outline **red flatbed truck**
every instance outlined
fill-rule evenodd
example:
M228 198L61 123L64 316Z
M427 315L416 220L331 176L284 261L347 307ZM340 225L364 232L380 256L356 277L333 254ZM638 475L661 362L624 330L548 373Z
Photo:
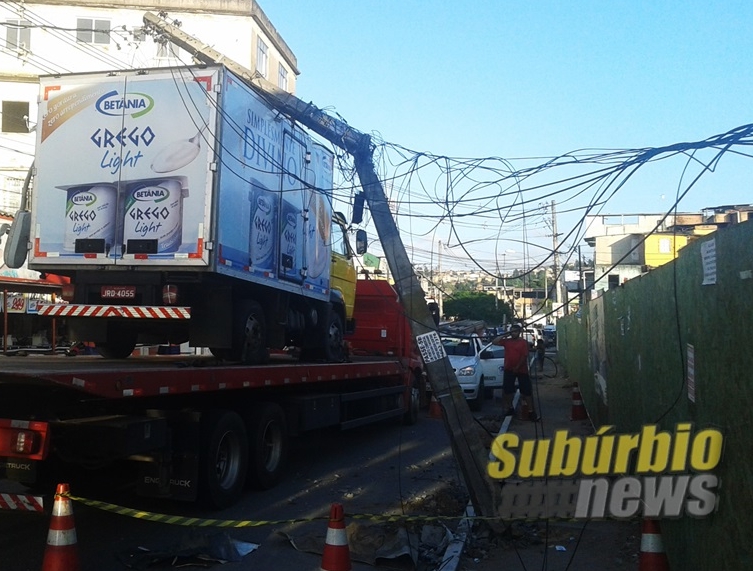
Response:
M267 365L217 365L213 358L187 355L133 357L125 361L91 356L68 357L57 355L0 358L0 508L38 509L31 494L2 494L2 479L13 480L34 488L44 484L52 491L59 463L80 468L105 466L128 460L137 462L139 470L137 490L141 495L192 501L197 500L214 509L229 506L239 499L246 482L263 489L274 486L283 474L290 436L331 425L346 429L397 417L410 424L417 420L423 382L421 365L412 348L412 339L394 289L385 282L375 282L361 287L356 299L357 334L350 338L352 354L347 363L303 363L288 355L275 355Z

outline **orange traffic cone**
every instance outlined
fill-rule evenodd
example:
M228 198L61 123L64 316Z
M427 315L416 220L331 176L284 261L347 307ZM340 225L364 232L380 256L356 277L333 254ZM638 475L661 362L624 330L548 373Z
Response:
M322 571L352 571L347 536L344 523L343 505L334 502L331 506L329 523L323 552L322 563L320 569Z
M77 539L72 510L72 503L68 496L69 490L69 484L58 484L54 501L46 548L43 560L42 571L79 571L80 567L77 546Z
M442 419L442 411L441 406L439 402L434 395L432 395L429 408L429 413L431 418Z
M669 564L664 547L658 521L645 518L642 525L641 545L639 563L639 571L669 571Z
M572 399L571 420L584 420L588 418L587 412L583 402L579 387L577 383L573 383L572 395Z

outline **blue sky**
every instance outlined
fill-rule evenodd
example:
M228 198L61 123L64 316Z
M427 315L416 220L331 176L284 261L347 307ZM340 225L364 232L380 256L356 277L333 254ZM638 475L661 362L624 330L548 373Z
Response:
M267 0L259 3L299 60L298 96L343 117L358 130L378 133L385 140L414 150L458 157L502 157L513 162L520 157L550 157L577 149L654 147L702 139L751 122L753 71L749 62L753 41L748 25L753 21L753 2L650 1L421 1ZM647 167L617 193L602 213L662 212L672 206L686 158ZM691 211L722 204L751 202L748 187L753 165L750 159L726 154L714 173L705 176L680 204L680 210ZM559 231L576 221L563 214Z

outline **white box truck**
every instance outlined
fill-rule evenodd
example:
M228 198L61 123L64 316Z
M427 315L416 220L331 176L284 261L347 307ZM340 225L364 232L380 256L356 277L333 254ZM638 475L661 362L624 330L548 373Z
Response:
M137 343L185 343L206 347L221 358L248 363L265 361L269 347L299 346L304 354L336 361L342 357L343 335L351 328L356 279L344 218L332 211L333 154L265 101L263 97L222 65L172 68L41 77L28 261L29 269L71 277L72 285L64 290L65 303L45 306L40 313L64 318L67 332L73 340L94 342L105 357L128 357ZM365 232L356 232L359 253L365 251Z

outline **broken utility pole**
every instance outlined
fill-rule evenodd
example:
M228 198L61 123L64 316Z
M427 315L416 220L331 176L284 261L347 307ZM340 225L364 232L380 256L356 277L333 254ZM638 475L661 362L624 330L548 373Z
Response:
M495 517L501 488L487 475L488 453L482 445L481 429L474 420L449 361L443 349L417 277L409 260L387 202L382 185L374 169L371 138L323 112L311 103L305 103L293 95L278 88L256 73L231 60L151 13L145 13L144 19L145 24L191 54L198 62L223 65L244 80L276 108L351 154L386 258L405 312L409 320L414 337L430 350L423 355L434 355L425 359L427 375L434 394L441 404L454 453L462 472L477 514L488 517Z

